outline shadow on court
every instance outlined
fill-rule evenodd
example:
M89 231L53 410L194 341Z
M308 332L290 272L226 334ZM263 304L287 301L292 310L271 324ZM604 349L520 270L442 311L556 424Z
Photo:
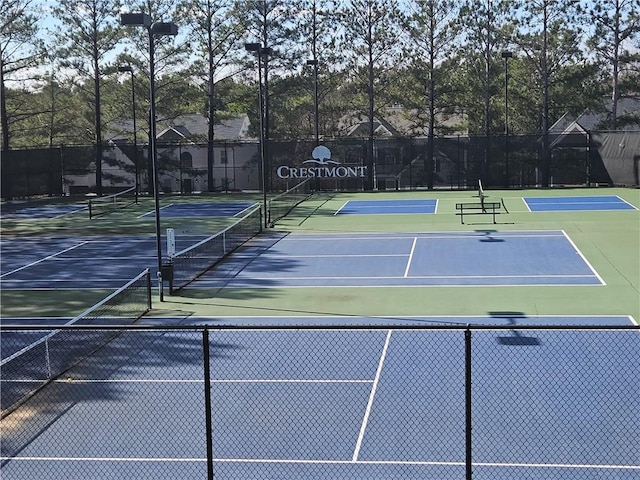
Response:
M503 345L516 346L540 346L540 340L536 337L525 335L514 329L509 336L498 336L497 338L499 343ZM505 311L503 312L489 312L489 316L496 319L505 320L515 327L519 321L528 318L524 312L511 312Z
M4 457L16 456L47 431L50 425L61 420L64 416L78 405L123 404L136 401L122 384L112 380L122 380L130 377L154 379L168 369L166 379L188 379L200 381L202 377L203 352L201 334L187 331L183 333L150 332L121 333L112 341L55 380L22 403L15 412L3 418L1 422L3 434L1 452ZM233 344L212 343L211 358L225 357L227 352L241 347ZM130 406L128 414L133 418L154 414L151 405L140 405L148 410L147 414L136 413ZM88 417L83 420L89 424L97 419Z

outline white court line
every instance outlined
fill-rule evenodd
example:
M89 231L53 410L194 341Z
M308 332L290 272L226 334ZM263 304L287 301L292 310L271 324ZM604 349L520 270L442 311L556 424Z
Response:
M74 249L89 243L89 241L83 241L83 242L58 252L26 265L1 275L0 274L0 278L7 276L35 265L45 261L53 258L66 252Z
M86 206L79 206L79 207L71 211L60 214L50 218L55 219L57 219L65 216L70 215L83 211L87 210L89 208Z
M346 201L343 205L336 210L336 212L334 212L334 216L339 214L341 210L343 210L347 205L350 201Z
M573 247L588 267L593 273L596 278L600 281L602 285L606 285L606 282L602 278L597 272L584 255L578 248L568 235L564 230L561 231L567 240Z
M298 383L303 384L307 383L314 384L355 384L362 383L364 384L373 383L373 380L351 379L211 379L210 382L222 384L235 383L241 384L245 383L266 384L275 384L280 383L285 384ZM99 379L72 379L58 379L53 381L53 383L101 384L116 383L146 383L175 384L201 384L205 381L201 379ZM0 383L4 382L9 383L42 383L37 380L6 380L0 379Z
M322 280L337 281L342 280L346 281L353 280L390 280L406 278L412 280L437 279L516 279L521 278L525 279L562 278L593 278L595 275L583 274L529 274L527 275L414 275L407 277L398 275L370 276L283 276L279 277L274 275L266 276L262 276L252 275L245 280L240 278L231 283L244 283L256 280L288 280ZM216 282L213 278L209 283ZM570 286L579 286L572 283ZM206 279L200 281L207 283Z
M149 211L147 212L142 214L135 218L142 218L148 215L155 214L155 209L151 211ZM170 207L174 205L174 203L170 203L170 204L160 207L159 210L161 210Z
M3 285L13 284L18 285L23 283L27 284L41 281L42 280L24 279L10 279L3 281ZM115 278L100 278L94 277L92 280L103 282L127 282L131 280L131 277ZM46 283L51 284L55 284L78 283L78 280L70 279L46 279ZM52 289L51 287L34 287L33 290L47 290ZM96 286L91 288L101 289L102 288L113 288L111 287L104 287ZM85 289L88 287L84 286L82 287L76 287L70 289Z
M338 379L269 379L249 379L245 380L231 379L226 380L218 379L212 379L210 383L254 383L258 384L265 383L281 383L285 384L290 383L298 383L302 384L306 383L317 384L339 384L343 383L347 384L360 383L373 383L373 380L354 380L346 379L342 380Z
M404 274L405 279L408 275L412 261L418 238L414 237L411 249L407 263Z
M357 461L364 437L373 402L379 381L387 351L389 346L392 330L389 330L387 334L384 346L381 355L378 366L372 386L368 402L358 438L356 444L353 456L352 461Z
M337 234L308 234L304 233L288 235L280 240L280 242L316 242L319 240L330 240L335 243L340 241L389 240L402 240L411 239L417 236L428 240L433 239L451 239L472 240L486 235L483 231L471 232L464 232L423 232L400 234L359 233ZM539 231L506 231L492 232L492 234L504 238L550 238L563 236L562 231L556 230L541 230Z
M356 258L361 257L365 258L372 257L407 257L407 253L387 254L311 254L307 255L299 254L274 254L266 253L265 256L272 259L286 258L284 259L293 258ZM239 259L248 258L250 259L256 257L256 255L245 255L240 254L233 256Z
M615 196L622 202L629 205L630 206L635 210L639 210L638 209L636 206L629 202L624 199L618 195Z
M292 464L323 465L392 465L437 466L464 466L466 462L442 461L403 461L383 460L379 461L371 460L366 461L340 460L277 459L243 458L214 458L213 461L221 463ZM11 457L1 456L0 461L22 461L31 462L35 461L58 462L119 462L123 463L134 462L159 463L169 462L182 463L207 462L207 458L161 457L50 457L23 456ZM635 465L593 464L564 464L542 463L508 463L472 462L472 466L508 467L566 469L610 469L640 471L640 466Z
M116 256L112 257L106 256L100 256L100 261L115 261L120 260L124 261L129 260L135 260L147 258L148 259L154 259L158 257L154 255L145 255L147 256L139 255L124 255L122 256ZM51 259L53 260L67 262L73 262L79 259L84 260L94 258L92 257L88 258L85 256L81 256L77 257L57 258Z

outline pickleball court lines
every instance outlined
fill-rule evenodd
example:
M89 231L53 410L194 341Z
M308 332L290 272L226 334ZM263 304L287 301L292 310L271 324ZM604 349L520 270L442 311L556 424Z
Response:
M522 200L528 212L550 212L573 211L578 212L583 211L621 211L638 210L638 208L618 195L603 196L568 196L546 197L523 197Z
M263 250L250 249L247 255L240 250L196 282L195 287L232 287L237 286L263 288L275 286L288 287L311 286L315 287L356 286L458 286L583 285L606 285L604 280L565 231L512 232L481 231L477 232L439 232L435 233L315 235L311 234L291 235L282 238Z

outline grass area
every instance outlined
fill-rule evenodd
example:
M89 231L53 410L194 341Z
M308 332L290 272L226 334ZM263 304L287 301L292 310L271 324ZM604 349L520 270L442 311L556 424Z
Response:
M461 225L455 213L455 202L472 200L474 193L461 191L410 191L366 193L319 193L300 205L288 216L277 223L275 229L300 233L335 232L415 232L513 230L563 230L607 284L602 286L451 287L403 287L228 289L186 289L176 296L165 296L165 303L154 299L154 314L175 317L245 315L279 316L284 315L347 315L386 316L409 315L486 315L490 312L510 311L534 317L538 315L630 315L640 321L640 211L617 211L529 212L522 200L522 196L615 195L640 208L640 189L596 189L564 189L488 191L489 201L502 198L510 214L497 216L498 224L493 226L489 216L469 217L470 224ZM154 218L137 218L141 214L153 209L152 199L144 198L134 209L91 220L86 212L51 220L19 220L2 222L2 235L22 236L39 235L154 235ZM1 291L2 316L75 315L94 303L103 291L89 290L84 293L61 291L25 291ZM438 198L437 214L429 215L334 215L347 200L381 199ZM163 222L163 229L169 227L191 231L218 231L233 220L227 218L205 219L178 218ZM259 195L217 195L170 198L182 202L259 200Z

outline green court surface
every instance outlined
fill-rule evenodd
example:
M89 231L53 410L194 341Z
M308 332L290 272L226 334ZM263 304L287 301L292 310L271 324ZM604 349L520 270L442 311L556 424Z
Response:
M559 189L487 191L488 201L502 201L508 212L497 216L497 223L493 224L490 214L467 217L463 226L454 206L459 202L477 201L476 191L404 191L361 193L318 193L299 205L286 217L277 222L274 231L299 233L415 232L563 231L607 285L528 286L501 286L313 287L255 289L251 288L186 288L174 296L165 295L165 301L160 303L156 295L152 315L169 317L254 315L269 316L322 316L475 315L487 315L491 312L518 312L531 318L544 315L631 315L637 323L640 319L640 210L535 212L528 211L522 197L616 195L636 208L640 208L640 190L611 188L587 189ZM11 236L110 235L129 234L154 235L153 218L137 218L153 206L149 199L144 199L142 205L91 222L83 212L50 220L3 220L2 234ZM2 291L2 317L37 316L73 316L94 303L102 292L92 289L83 294L79 291L27 290ZM335 215L348 200L390 200L437 199L436 214L365 215ZM213 233L231 220L227 219L180 218L165 222L161 228L174 227L181 230ZM177 199L181 202L258 200L260 195L232 194ZM105 252L105 256L114 257L115 252ZM96 269L100 269L100 260L96 258Z

